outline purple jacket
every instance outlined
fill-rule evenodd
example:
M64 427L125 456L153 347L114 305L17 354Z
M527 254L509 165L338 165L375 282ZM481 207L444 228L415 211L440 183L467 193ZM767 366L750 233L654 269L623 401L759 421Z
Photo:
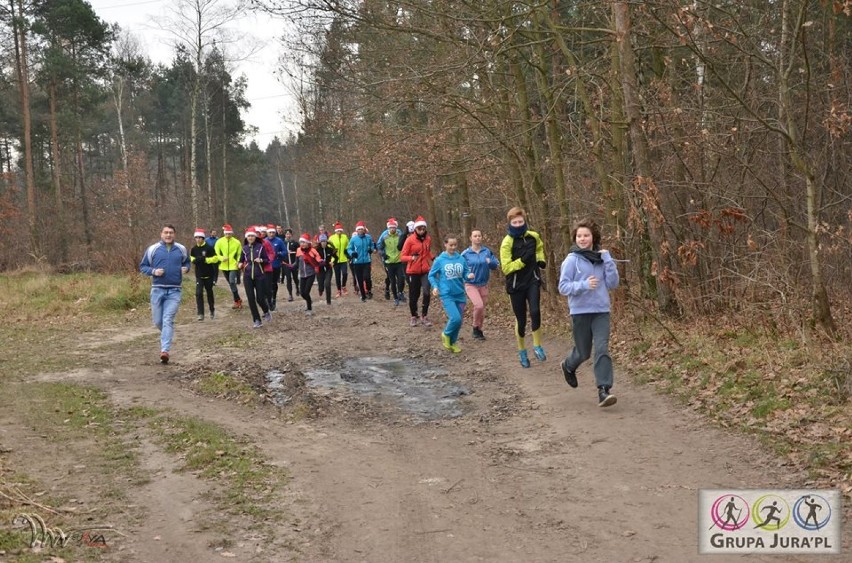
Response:
M262 242L257 238L253 245L247 243L244 245L240 262L246 264L244 276L253 279L260 279L264 277L263 265L268 264L270 260ZM261 258L261 263L254 262L257 257Z

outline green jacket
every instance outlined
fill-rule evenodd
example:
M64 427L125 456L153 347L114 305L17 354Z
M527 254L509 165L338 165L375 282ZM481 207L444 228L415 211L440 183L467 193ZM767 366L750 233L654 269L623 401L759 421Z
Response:
M346 252L349 242L349 237L343 233L337 233L330 235L328 241L337 251L336 263L346 263L350 260L346 254Z
M219 269L222 271L232 271L239 269L239 261L242 250L242 244L236 237L232 236L229 238L225 236L217 240L215 246L215 254L220 264Z
M528 229L524 234L518 237L506 235L503 240L500 247L500 264L506 280L506 289L509 294L525 291L532 284L541 284L541 274L540 269L545 266L545 256L543 244L539 234ZM521 258L528 251L533 251L535 256L535 262L526 265Z

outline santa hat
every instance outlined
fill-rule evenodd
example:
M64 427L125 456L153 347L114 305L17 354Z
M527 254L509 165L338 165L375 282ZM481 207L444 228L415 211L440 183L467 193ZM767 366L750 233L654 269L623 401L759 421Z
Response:
M414 222L414 226L415 228L420 227L427 227L427 224L425 220L422 216L418 216Z
M362 221L360 221L356 223L356 231L359 229L364 229L366 232L366 226L364 222Z
M225 224L223 227L223 234L233 234L234 232L232 226L229 224Z
M415 226L415 222L413 221L408 221L406 225L407 227L408 232L410 233L414 232Z
M196 228L193 236L196 237L206 237L205 231L202 229Z
M396 228L398 227L398 223L396 219L394 218L390 218L387 223L387 228Z
M334 225L334 229L335 233L343 233L344 231L343 225L339 222L336 222Z
M301 243L305 242L310 243L311 241L311 237L309 233L304 233L300 236L299 241Z
M271 224L268 224L266 228L266 231L269 232L277 232L276 229L275 225Z
M247 228L245 233L245 237L252 236L257 236L257 233L255 227L251 227Z

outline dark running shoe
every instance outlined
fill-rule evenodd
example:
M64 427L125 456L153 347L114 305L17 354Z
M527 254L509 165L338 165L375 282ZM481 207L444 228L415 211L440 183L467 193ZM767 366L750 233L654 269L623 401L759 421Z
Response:
M601 386L598 389L599 407L608 407L613 405L617 403L617 398L609 392L609 388Z
M561 364L562 371L566 382L570 387L574 388L578 388L578 382L575 371L569 370L567 366L567 357Z

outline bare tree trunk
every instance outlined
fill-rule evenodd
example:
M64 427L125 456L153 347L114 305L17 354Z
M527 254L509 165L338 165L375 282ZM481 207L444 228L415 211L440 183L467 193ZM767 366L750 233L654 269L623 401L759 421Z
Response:
M14 0L10 2L15 44L15 60L19 91L23 126L23 138L25 179L27 198L27 219L30 232L30 242L36 255L40 255L40 239L36 223L37 211L36 194L34 176L32 141L32 130L30 104L27 31L20 21L24 16L23 0L17 0L17 7Z
M796 38L801 32L802 42L801 48L806 49L802 28L807 2L802 2L796 22L791 29L789 0L785 0L782 9L782 40L780 52L779 79L779 121L785 124L787 150L794 168L804 179L806 188L807 246L810 270L812 278L811 282L812 322L832 335L837 331L832 315L831 308L823 277L819 253L819 228L822 187L816 176L813 165L802 146L801 136L795 117L795 110L790 91L789 78L794 69L795 53L798 44ZM789 45L789 61L785 61L784 54Z
M284 218L286 223L285 227L291 227L290 217L285 190L285 185L281 171L280 165L276 167L277 175L279 183L281 199L284 207Z
M197 155L196 151L197 137L197 111L199 92L198 78L196 78L191 95L190 114L190 130L189 157L189 168L188 173L190 185L190 191L192 215L194 225L200 225L200 210L199 210L197 173L196 169L197 163Z
M524 208L528 208L528 202L525 189L523 175L520 165L520 159L517 148L508 144L507 140L501 140L505 164L509 168L511 179L511 184L515 191L516 199L519 205ZM493 89L497 94L502 121L512 127L510 89L507 83L505 72L508 70L504 68L498 68L492 75Z
M294 167L293 174L293 182L294 200L294 204L298 227L302 229L302 223L298 195L298 176L296 171Z
M215 197L213 183L212 148L212 133L209 121L209 100L205 94L203 108L204 113L205 133L206 171L207 175L207 202L205 216L204 220L207 222L212 221Z
M77 154L77 167L83 226L86 245L87 255L91 253L93 240L89 217L87 199L87 192L84 173L84 159L82 141L78 131L76 146Z
M623 214L623 205L620 186L617 187L608 174L605 166L604 141L600 120L597 114L587 87L585 77L581 75L577 59L566 43L563 35L557 26L554 17L547 17L547 23L558 46L567 63L576 85L576 92L585 112L585 116L591 132L592 144L593 165L602 193L606 195L605 200L608 204L609 210L616 210ZM573 242L570 238L571 224L563 229L563 243L569 247ZM570 208L561 210L563 217L563 221L570 221ZM604 220L609 221L610 213ZM618 103L614 99L613 106ZM567 199L568 193L563 196ZM618 232L614 229L609 232Z
M228 216L228 190L227 167L227 150L228 146L227 129L227 91L225 86L224 75L222 78L222 142L222 176L221 180L222 192L222 221L224 222Z
M52 169L52 177L54 186L55 206L55 216L56 228L61 232L65 232L65 208L63 204L61 181L61 155L58 138L58 131L56 97L56 87L54 81L49 84L49 99L50 121ZM62 235L57 242L58 252L58 259L61 263L67 261L68 255L68 237Z
M550 66L550 61L540 41L534 47L536 66L534 73L537 86L543 101L544 123L554 181L554 195L559 198L559 206L560 212L558 224L558 229L562 236L562 241L565 251L570 247L570 229L565 228L571 218L571 208L570 203L571 191L565 176L565 170L566 164L562 156L562 141L557 109L547 70ZM542 36L546 28L547 17L545 9L539 9L535 17ZM546 250L550 255L550 263L555 262L553 245L554 239L549 237ZM554 267L546 271L551 282L555 285L556 280ZM550 228L554 222L548 213L544 222Z
M163 143L162 138L158 133L156 142L157 150L157 173L154 188L154 192L153 196L155 208L159 207L161 199L161 191L166 180L165 159L163 151Z
M435 194L439 194L443 192L443 177L440 175L436 175L432 183L425 183L425 191L428 217L429 217L430 230L432 234L433 248L436 242L439 248L443 248L440 242L442 239L441 228L435 203L436 199Z
M636 77L635 56L630 43L631 37L631 23L629 5L624 2L613 2L613 11L617 43L619 54L621 80L625 111L628 123L634 163L633 189L637 192L641 202L640 211L646 219L646 224L656 263L656 286L658 306L663 313L673 313L676 309L674 298L669 286L671 275L668 243L665 235L662 212L652 173L649 150L642 121L641 108Z
M114 105L117 115L117 119L119 131L119 146L122 160L122 164L124 176L124 187L126 195L126 219L128 227L133 228L133 217L130 204L131 200L131 192L129 178L129 171L127 151L125 134L123 124L123 103L124 81L123 77L116 77L113 82L113 88L112 92Z

